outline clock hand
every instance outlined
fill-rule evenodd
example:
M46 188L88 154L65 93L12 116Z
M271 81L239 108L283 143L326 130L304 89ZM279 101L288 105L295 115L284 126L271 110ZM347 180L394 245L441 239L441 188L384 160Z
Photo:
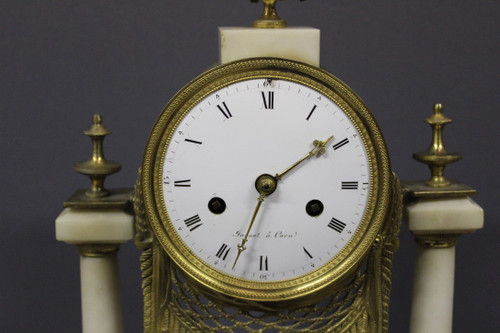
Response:
M275 178L277 179L275 180L280 180L283 176L289 172L300 164L307 159L308 159L313 156L317 155L319 156L325 153L325 148L328 143L332 138L333 140L333 135L326 140L325 141L315 140L313 142L314 148L304 157L293 164L280 174L276 174Z
M258 212L264 199L265 195L261 194L258 199L257 205L254 211L250 224L244 237L241 243L237 245L238 252L235 260L233 264L232 269L234 269L237 262L242 252L246 250L245 244L248 240L248 236L250 231L252 227Z
M247 231L241 243L237 245L238 252L232 267L234 269L240 256L246 249L245 245L248 240L248 236L252 228L263 201L265 197L273 193L276 189L277 183L282 177L304 161L309 158L316 155L320 156L321 154L325 153L325 148L328 143L333 137L333 135L324 141L316 140L313 141L314 148L303 158L293 164L280 174L276 174L274 177L268 174L264 174L258 177L255 184L256 188L259 193L258 201L253 214Z
M251 230L257 215L263 202L265 197L271 194L275 191L277 183L275 178L272 176L267 174L263 174L257 178L255 185L257 190L259 193L258 201L256 206L248 228L246 233L241 243L237 245L238 252L232 268L233 270L242 252L246 250L245 244L248 240L248 236Z

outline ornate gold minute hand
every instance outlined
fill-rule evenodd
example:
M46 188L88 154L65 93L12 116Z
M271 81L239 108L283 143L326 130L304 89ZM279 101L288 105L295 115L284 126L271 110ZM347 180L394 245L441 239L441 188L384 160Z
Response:
M281 173L280 174L276 174L275 179L279 180L286 174L303 162L313 156L317 155L319 156L325 153L326 149L325 148L328 143L333 137L333 135L326 140L324 141L316 140L315 139L313 143L314 147L308 154L293 164Z
M245 244L248 240L248 237L260 208L265 197L271 194L275 191L277 183L275 178L272 176L267 174L263 174L257 178L255 185L257 190L259 193L258 201L250 222L249 226L245 235L241 243L237 245L238 252L237 256L234 262L232 269L234 269L239 258L242 252L246 250Z
M265 195L261 194L258 199L257 205L254 211L250 224L244 237L241 243L237 245L238 252L232 267L233 271L239 258L242 252L246 250L245 244L248 240L248 236L251 229L254 223L255 219L263 201L264 201Z
M273 193L276 189L278 181L286 174L310 157L317 155L319 156L325 153L326 149L325 148L328 143L333 137L333 135L324 141L316 140L313 141L314 148L305 156L293 164L280 174L276 174L276 176L272 176L268 174L264 174L258 177L255 184L257 190L259 194L257 204L255 208L248 228L245 235L240 244L237 245L238 252L232 267L234 269L242 252L246 251L246 247L245 245L248 240L249 234L254 224L256 217L265 198L267 196Z

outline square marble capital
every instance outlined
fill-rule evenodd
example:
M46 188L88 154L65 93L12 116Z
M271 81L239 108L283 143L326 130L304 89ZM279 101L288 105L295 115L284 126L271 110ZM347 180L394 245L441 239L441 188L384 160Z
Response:
M242 59L258 57L273 57L284 58L302 62L315 66L319 66L320 62L320 30L315 28L305 27L295 27L276 29L242 28L240 27L219 27L220 53L220 60L222 64Z
M405 206L405 219L409 229L414 233L427 234L434 234L438 233L451 234L457 233L457 234L474 232L478 229L483 228L484 218L484 213L482 208L468 197L462 198L430 199L420 199Z
M123 243L133 238L134 234L134 216L121 209L81 209L66 208L62 212L56 219L56 239L67 243L74 244L105 243Z

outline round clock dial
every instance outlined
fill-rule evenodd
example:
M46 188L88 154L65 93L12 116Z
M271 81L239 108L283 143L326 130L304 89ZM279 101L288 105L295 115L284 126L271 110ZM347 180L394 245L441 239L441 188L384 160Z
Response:
M231 276L258 281L273 281L294 278L310 272L331 260L349 241L362 221L369 197L370 171L369 161L361 136L349 118L331 99L301 84L285 80L252 79L235 83L214 92L202 100L179 123L166 150L162 170L164 204L178 235L189 249L208 265ZM313 141L330 139L322 155L310 157L277 181L275 192L264 198L244 245L247 249L238 251L246 234L260 195L255 186L257 178L264 174L275 176L309 153L314 148Z
M344 96L331 84L346 87L333 77L328 85L299 71L290 71L290 66L301 66L319 76L326 75L313 67L276 60L255 60L235 65L240 71L215 70L203 76L186 88L169 104L156 125L146 155L144 169L148 205L153 226L165 248L175 262L192 277L208 287L232 296L262 300L274 300L303 296L333 282L357 265L376 235L384 208L382 177L386 176L380 164L380 154L385 152L381 138L372 138L378 131L359 100L347 89ZM262 64L272 63L279 68L261 69Z

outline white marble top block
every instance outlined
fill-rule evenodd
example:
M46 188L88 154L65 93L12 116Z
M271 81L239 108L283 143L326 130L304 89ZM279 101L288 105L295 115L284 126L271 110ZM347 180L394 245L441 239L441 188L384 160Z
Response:
M431 199L423 199L413 202L406 206L405 216L409 229L415 233L465 233L472 232L483 227L484 219L484 213L482 208L469 197L463 198Z
M295 27L276 29L244 28L235 27L219 27L220 47L220 62L224 64L229 62L247 58L260 57L274 57L290 59L310 64L318 67L320 63L320 30L315 28L303 27Z
M133 224L134 220L134 216L121 209L114 209L98 210L65 208L56 220L56 239L70 244L99 243L123 243L133 238L134 234L134 229Z

